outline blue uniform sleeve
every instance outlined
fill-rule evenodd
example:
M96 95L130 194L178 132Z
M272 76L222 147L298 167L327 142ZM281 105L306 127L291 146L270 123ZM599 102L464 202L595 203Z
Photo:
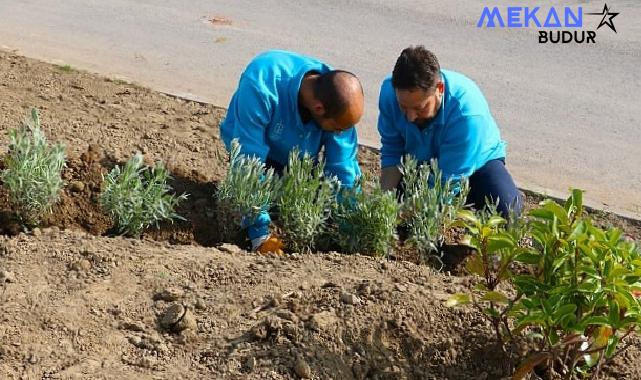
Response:
M379 101L379 114L377 127L381 138L381 168L384 168L398 166L401 162L402 156L404 153L404 138L393 123L389 109L390 107L389 103L390 101L385 95L381 94Z
M454 121L447 129L444 137L439 149L440 150L438 164L443 173L443 180L451 178L455 180L464 176L468 177L478 168L475 167L482 145L482 132L486 127L485 118L480 115L474 115L472 116L463 116Z
M271 219L268 212L263 211L254 219L253 223L243 221L242 227L247 229L248 239L252 240L256 238L268 235L270 234L269 228L271 221Z
M243 78L240 82L237 90L233 97L228 113L232 114L235 121L232 139L237 139L241 146L241 154L249 156L255 156L259 158L264 162L266 160L269 150L265 135L267 126L271 120L272 110L272 94L261 90L250 80Z
M341 183L342 187L351 188L356 180L361 174L361 170L359 166L357 157L358 149L358 145L356 128L354 127L341 133L323 132L323 138L322 143L325 149L325 174L331 176L336 176Z

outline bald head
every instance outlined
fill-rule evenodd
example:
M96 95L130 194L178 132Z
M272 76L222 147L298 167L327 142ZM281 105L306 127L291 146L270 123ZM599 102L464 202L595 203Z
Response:
M364 96L362 87L360 82L356 76L350 72L339 70L334 70L319 76L314 86L314 97L323 104L324 112L323 119L333 119L343 129L358 123L363 114L364 108Z

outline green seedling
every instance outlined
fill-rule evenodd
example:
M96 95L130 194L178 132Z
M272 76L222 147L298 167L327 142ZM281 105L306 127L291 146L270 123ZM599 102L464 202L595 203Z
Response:
M161 221L167 220L172 222L177 219L185 219L176 213L175 209L180 202L187 198L186 193L179 196L170 194L171 188L167 183L170 178L169 173L163 163L158 161L152 169L143 165L143 156L137 152L133 157L126 162L124 167L116 166L111 171L103 180L104 184L99 200L101 207L112 219L119 233L134 237L138 237L149 226L154 225L158 228Z
M365 189L361 185L367 181L362 177L352 189L345 189L341 192L333 214L333 219L337 229L336 236L337 242L343 251L347 253L359 253L374 256L384 256L388 255L396 238L396 228L398 224L398 218L399 206L394 192L381 190L378 180Z
M270 211L277 198L281 183L279 178L275 174L273 169L266 169L265 165L259 158L246 156L241 154L241 147L237 140L233 140L231 145L230 156L230 162L226 176L219 186L215 194L217 205L217 211L216 215L221 237L225 241L238 242L242 237L241 231L244 227L251 224L261 213Z
M9 200L21 221L27 226L34 226L38 224L43 216L52 210L52 206L59 200L61 191L64 185L61 175L62 171L65 166L65 146L61 144L49 145L45 135L40 126L40 119L38 110L34 108L31 112L31 119L22 123L20 127L9 131L9 150L5 158L5 168L2 172L2 182L9 195Z
M334 193L337 181L324 178L324 161L316 162L307 154L300 157L299 151L295 149L290 153L287 167L284 171L280 190L277 201L278 217L278 224L287 247L296 252L310 252L315 248L317 239L325 231L325 224L329 217L332 204L335 200Z
M408 229L409 234L407 241L415 247L426 260L430 256L440 257L444 241L444 234L456 218L457 212L464 208L469 188L468 181L465 177L457 181L450 179L444 182L437 160L432 160L430 165L419 165L416 159L408 155L404 159L401 169L403 176L404 195L402 201L401 216L403 225Z
M464 244L474 249L474 253L468 259L466 263L466 269L470 274L480 277L482 281L476 285L472 292L456 294L447 301L448 306L454 306L462 304L472 304L489 320L493 327L499 345L504 351L505 343L513 338L508 317L516 302L521 298L521 294L512 295L506 291L502 285L511 281L513 276L512 267L516 260L522 255L528 254L530 249L519 245L527 231L523 222L512 214L510 221L503 218L494 206L490 205L486 210L482 210L475 213L469 210L459 210L456 225L466 228L469 234L465 239Z

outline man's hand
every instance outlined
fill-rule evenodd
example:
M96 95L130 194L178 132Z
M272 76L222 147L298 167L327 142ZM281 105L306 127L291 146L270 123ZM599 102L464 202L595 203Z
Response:
M271 253L278 255L284 255L284 250L283 252L284 245L282 241L277 237L272 235L262 242L256 249L257 252L264 255Z

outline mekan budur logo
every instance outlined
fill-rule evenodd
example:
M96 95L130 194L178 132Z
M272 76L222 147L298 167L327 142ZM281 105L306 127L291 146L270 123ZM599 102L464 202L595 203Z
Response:
M525 28L550 29L538 31L538 43L565 43L596 43L598 30L605 26L609 27L613 32L617 33L613 19L620 13L611 11L607 4L604 4L603 10L599 12L584 13L583 7L552 7L545 9L540 7L508 6L503 13L498 7L484 7L477 24L478 28ZM585 30L584 25L584 14L591 17L600 16L600 21L595 30ZM564 28L572 30L559 30Z

